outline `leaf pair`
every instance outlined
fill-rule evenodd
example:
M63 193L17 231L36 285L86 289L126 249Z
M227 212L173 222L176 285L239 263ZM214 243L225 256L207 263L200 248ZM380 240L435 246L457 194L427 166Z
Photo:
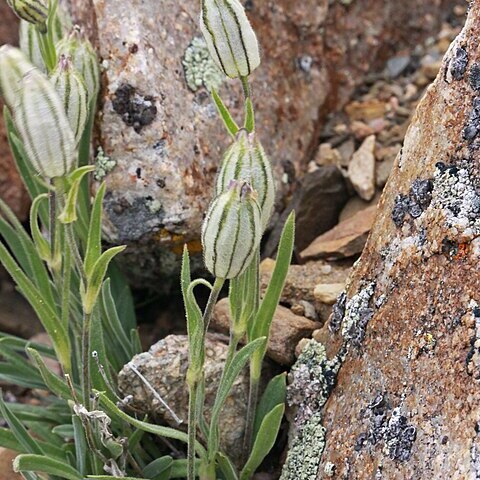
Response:
M235 121L232 116L230 112L216 91L212 89L212 97L222 120L227 130L232 137L235 137L238 132L240 128ZM250 98L247 98L245 104L245 122L244 127L251 134L255 129L255 124L254 111L253 104Z

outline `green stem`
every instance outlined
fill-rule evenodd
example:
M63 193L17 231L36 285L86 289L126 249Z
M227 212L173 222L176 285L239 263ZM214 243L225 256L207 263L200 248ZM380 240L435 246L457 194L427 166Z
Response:
M251 92L247 76L243 76L239 78L241 80L244 93L245 99L251 98Z
M91 313L84 312L83 324L82 333L82 367L83 369L82 382L83 405L89 410L90 406L91 379L90 377L90 339Z
M57 205L57 200L56 191L52 181L50 190L48 195L49 211L49 232L51 251L51 255L52 261L55 257L56 237L56 231L57 217L56 213Z
M85 286L87 285L87 280L83 262L78 246L75 239L74 229L72 224L68 224L64 226L67 239L73 258L76 267L78 271Z
M259 390L261 371L261 362L259 366L255 361L252 361L250 368L250 377L249 394L247 410L246 425L243 448L244 461L247 460L251 451L253 440L253 430L257 407Z
M197 404L198 391L201 379L195 378L189 382L189 402L188 425L188 451L187 455L188 467L187 472L188 476L188 480L195 480L195 446L197 429L197 425L199 420L198 416L202 410ZM204 333L204 340L212 317L213 311L218 299L219 295L224 284L225 280L217 278L214 283L203 315ZM197 369L203 372L203 364ZM205 340L202 344L204 349Z

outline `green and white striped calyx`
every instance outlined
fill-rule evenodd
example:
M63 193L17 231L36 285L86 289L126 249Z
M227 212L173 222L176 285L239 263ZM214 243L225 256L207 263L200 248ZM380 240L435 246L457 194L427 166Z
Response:
M75 27L70 36L57 43L56 49L59 56L64 55L70 57L77 71L83 79L86 85L89 99L94 99L98 93L100 85L100 74L98 61L96 53L90 41L86 38L78 27Z
M54 86L44 74L30 63L19 49L8 46L0 47L0 91L3 95L7 105L12 113L15 125L32 166L41 176L47 179L64 176L70 172L75 164L77 155L75 138L60 98L56 91Z
M7 105L10 109L13 109L17 101L21 83L22 80L26 74L35 69L35 68L20 49L7 45L0 47L0 95L2 95Z
M222 71L230 78L247 77L260 65L259 45L254 31L239 0L202 0L202 9L200 21L200 26L209 50L212 57Z
M86 86L82 78L76 71L70 59L62 55L56 70L52 75L51 80L63 104L65 113L66 113L77 144L81 138L87 121L89 108L88 105L88 95Z
M262 234L261 217L261 211L254 191L248 183L232 181L227 191L218 196L212 203L203 224L202 231L202 242L205 264L207 268L216 278L229 279L235 278L242 274L251 262L259 246Z
M45 33L47 30L48 8L43 0L7 0L7 2L18 17L36 26L40 32Z
M264 150L255 133L248 133L245 129L241 129L238 133L236 138L225 154L222 166L218 175L216 183L215 194L219 195L227 190L232 180L248 182L256 192L258 196L258 200L261 210L262 233L267 227L273 211L275 199L275 185L272 168L269 160Z

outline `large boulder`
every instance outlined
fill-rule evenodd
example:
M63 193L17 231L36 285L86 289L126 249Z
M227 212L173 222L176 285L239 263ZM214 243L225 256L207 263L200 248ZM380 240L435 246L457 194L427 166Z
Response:
M293 480L334 478L408 480L431 478L440 479L472 479L480 477L480 278L478 271L480 252L480 51L477 46L480 35L480 1L471 2L466 26L447 52L438 76L419 105L379 205L378 215L361 259L349 280L346 294L341 295L327 327L314 335L321 343L309 342L292 372L289 398L292 407L296 407L292 441L282 480Z
M106 204L108 238L113 243L127 243L131 248L124 254L133 278L154 279L172 269L185 242L190 243L192 251L198 251L200 226L212 192L212 186L228 138L204 85L221 85L220 93L237 117L241 117L242 106L240 82L223 81L208 59L198 28L198 3L184 0L70 0L73 13L87 28L95 42L104 66L104 84L98 121L98 143L105 153L97 160L103 165L116 165L105 177L108 186ZM279 182L279 205L293 187L296 175L301 175L319 143L319 132L328 113L344 105L354 89L369 72L380 69L393 51L411 47L436 30L450 8L461 0L359 0L347 1L307 0L302 2L249 0L244 3L258 33L263 53L263 62L252 78L254 95L258 113L258 132L273 162Z

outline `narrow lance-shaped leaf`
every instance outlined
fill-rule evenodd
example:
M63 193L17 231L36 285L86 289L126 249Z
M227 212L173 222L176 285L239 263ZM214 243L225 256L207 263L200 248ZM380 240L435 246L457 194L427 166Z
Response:
M42 233L38 223L39 210L41 206L42 202L48 199L48 194L42 194L35 198L32 204L30 212L30 228L32 236L34 242L41 259L45 261L51 260L51 248L50 244L47 240Z
M228 109L223 102L221 98L213 88L212 92L212 97L222 120L227 130L232 137L235 137L239 130L239 126L236 123Z
M96 195L91 214L87 246L85 257L85 270L88 277L91 273L95 264L100 257L101 253L101 239L102 217L102 211L103 201L106 189L106 184L102 183Z
M84 480L78 471L69 465L58 460L39 455L26 454L18 456L14 461L13 466L14 472L33 472L44 473L57 476L69 480Z
M254 443L252 451L249 458L240 475L240 480L247 480L251 478L253 474L263 461L274 445L280 428L285 409L284 405L280 404L271 411L264 419L261 425L257 436Z

